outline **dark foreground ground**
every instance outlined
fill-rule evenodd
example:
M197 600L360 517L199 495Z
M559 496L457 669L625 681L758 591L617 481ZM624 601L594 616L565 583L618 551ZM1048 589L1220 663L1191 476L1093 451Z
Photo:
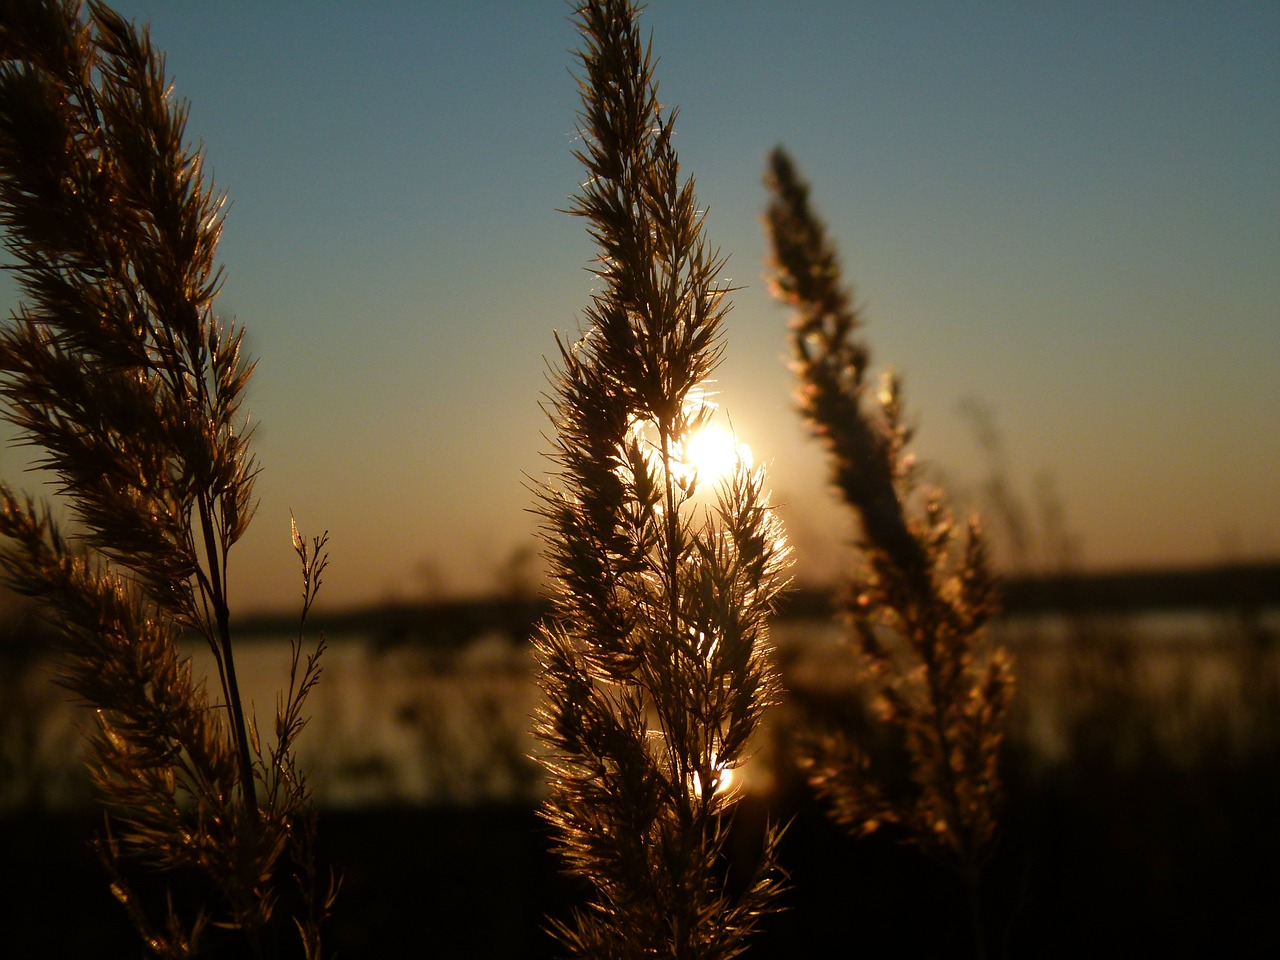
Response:
M1280 766L1264 762L1252 769L1141 772L1042 777L1034 783L1011 781L1002 844L988 871L987 911L992 957L1280 957ZM545 828L529 808L388 809L325 813L320 833L325 857L344 871L344 887L327 943L341 957L538 958L558 955L543 929L546 914L563 917L578 895L547 851ZM792 883L787 912L767 920L747 956L758 958L849 956L962 957L971 955L961 897L951 876L887 836L853 841L838 834L802 792L771 813L756 802L741 803L730 855L746 870L767 816L794 816L780 851ZM85 844L98 825L92 815L74 817L24 816L0 821L0 958L136 958L143 954Z

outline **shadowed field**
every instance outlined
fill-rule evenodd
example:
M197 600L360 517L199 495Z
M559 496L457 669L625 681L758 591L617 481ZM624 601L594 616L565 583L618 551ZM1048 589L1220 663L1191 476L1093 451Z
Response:
M1218 776L1165 770L1088 786L1061 775L1030 792L1013 776L1003 839L992 866L988 908L1004 920L1010 957L1272 957L1280 942L1273 924L1274 884L1253 879L1268 876L1280 852L1280 831L1272 823L1280 788L1275 770L1225 771ZM545 915L561 916L578 898L547 850L545 831L533 810L525 806L480 806L465 808L399 808L330 812L322 819L321 842L324 859L342 864L345 878L340 906L328 936L340 955L350 958L420 955L453 958L538 958L554 956L552 940L543 933ZM794 816L780 853L793 885L785 912L770 919L748 955L779 958L826 954L831 943L856 941L863 956L962 956L964 917L957 912L952 877L887 835L856 842L841 835L810 800L772 811L750 798L743 803L731 849L759 850L754 836L766 816ZM6 957L137 957L137 940L86 847L97 820L82 816L29 816L0 822L0 845L7 853L1 897ZM52 921L51 899L76 905Z

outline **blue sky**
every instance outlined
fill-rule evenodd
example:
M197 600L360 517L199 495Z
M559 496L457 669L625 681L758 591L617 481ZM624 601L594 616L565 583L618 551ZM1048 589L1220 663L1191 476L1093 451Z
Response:
M771 303L763 280L762 173L766 151L782 142L810 181L864 310L873 359L902 373L919 430L914 450L963 495L989 470L961 404L978 399L1000 426L1012 484L1028 498L1039 477L1051 478L1088 567L1192 563L1280 552L1280 6L1273 3L652 2L641 20L652 33L662 100L679 107L676 144L737 286L717 388L737 431L766 463L805 577L831 572L853 530L827 494L822 459L791 412L784 311ZM290 508L305 531L331 530L330 605L493 588L497 566L535 540L525 476L543 473L546 422L538 407L554 330L574 332L592 288L583 223L559 213L576 187L574 29L561 2L207 3L130 0L117 9L151 25L178 93L191 101L190 135L206 144L208 167L232 200L220 254L228 272L222 309L242 321L259 364L248 403L258 426L261 510L234 563L241 608L291 605L299 588L288 542Z

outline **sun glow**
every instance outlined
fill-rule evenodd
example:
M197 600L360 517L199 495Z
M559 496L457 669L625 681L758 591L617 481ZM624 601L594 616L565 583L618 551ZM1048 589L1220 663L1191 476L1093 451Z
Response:
M713 422L708 417L701 427L690 432L671 449L670 475L687 496L703 496L732 476L740 464L749 470L753 463L751 449L744 443L739 443L733 431ZM638 464L632 459L638 453L650 470L661 476L662 467L661 446L658 440L658 432L652 421L634 417L629 425L627 441L620 450L622 461L619 467L620 476L629 477Z
M709 484L715 485L733 474L740 459L746 468L751 466L751 453L747 444L740 444L731 431L713 423L708 423L687 439L684 447L682 461L696 476L697 485Z
M734 771L730 768L720 768L713 771L712 780L714 785L712 793L716 796L721 796L732 790L736 792L738 784L735 783ZM699 774L695 771L692 775L692 784L694 795L700 798L703 794L703 787Z

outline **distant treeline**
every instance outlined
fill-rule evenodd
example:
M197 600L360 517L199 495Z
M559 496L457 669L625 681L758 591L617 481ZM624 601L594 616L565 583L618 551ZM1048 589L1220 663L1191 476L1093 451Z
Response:
M1019 578L1004 581L1003 606L1007 615L1055 613L1125 613L1159 611L1220 611L1280 608L1280 560L1172 570L1148 570Z
M1280 608L1280 560L1184 569L1086 573L1005 578L1002 582L1004 616L1089 613L1106 614L1163 611L1253 611ZM312 613L311 626L336 641L355 634L389 646L407 643L446 647L462 646L478 635L500 633L518 641L529 637L535 624L550 608L543 598L497 598L418 603L396 602L325 614ZM836 610L837 587L802 585L784 593L777 615L784 619L829 618ZM237 627L247 636L286 635L296 630L296 622L287 616L265 615L241 619Z

